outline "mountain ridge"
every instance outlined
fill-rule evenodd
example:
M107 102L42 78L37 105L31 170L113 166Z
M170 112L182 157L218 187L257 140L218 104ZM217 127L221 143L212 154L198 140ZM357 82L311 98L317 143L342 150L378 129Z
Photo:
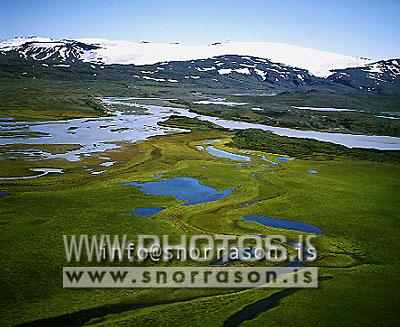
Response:
M340 69L365 65L371 62L370 60L335 53L276 42L218 42L204 46L189 46L178 43L167 43L135 42L94 38L62 39L58 40L49 38L37 37L17 38L0 41L0 51L5 52L17 49L25 44L25 49L29 47L39 49L44 52L49 51L49 44L57 43L69 48L74 42L88 45L91 49L84 49L79 58L84 61L95 62L101 62L105 64L126 64L145 65L168 61L182 61L202 59L223 55L231 55L250 56L268 59L272 61L309 70L314 75L320 77L327 77L332 69Z
M369 93L392 94L400 92L400 59L383 60L376 62L369 62L359 66L331 70L327 77L317 76L307 69L274 61L261 57L245 55L221 55L197 59L164 61L142 65L121 63L109 64L104 64L104 58L98 55L98 51L103 49L101 44L82 40L55 40L44 38L34 37L30 38L17 38L6 41L0 42L0 74L10 76L17 76L35 78L48 78L96 80L103 79L109 80L132 81L139 84L170 85L177 84L217 88L232 88L270 90L274 92L319 90L349 93ZM140 47L151 47L152 43L141 43ZM173 48L180 45L174 44L167 45Z

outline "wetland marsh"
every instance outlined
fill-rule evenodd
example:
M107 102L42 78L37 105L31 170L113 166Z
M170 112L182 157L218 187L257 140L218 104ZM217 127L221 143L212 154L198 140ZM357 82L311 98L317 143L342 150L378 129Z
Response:
M2 315L6 324L58 321L58 325L68 325L68 314L80 324L146 324L156 315L163 323L228 325L239 317L244 326L264 325L266 320L275 324L288 324L294 321L307 325L317 321L366 324L383 320L396 321L397 313L388 308L397 300L396 292L386 287L388 280L395 281L394 275L399 266L394 240L398 238L398 181L400 177L398 162L357 159L342 153L334 158L330 155L287 156L283 141L282 152L269 151L266 145L249 143L247 148L234 148L236 131L212 129L201 125L201 116L192 113L187 126L159 127L140 126L136 129L112 131L99 125L115 122L136 124L142 117L134 118L130 114L95 119L78 126L76 134L67 132L69 124L61 121L62 129L56 129L54 124L43 124L47 131L37 128L42 124L28 125L36 131L54 133L61 131L72 140L66 144L77 144L75 137L81 128L97 138L82 145L84 149L46 149L50 152L64 152L65 156L38 158L34 160L0 160L2 178L14 175L26 176L30 170L44 166L60 167L64 174L49 174L40 178L0 181L1 189L7 196L0 195L1 225L0 256L8 258L2 268L2 293L7 300L2 303ZM221 290L154 290L120 289L68 290L60 288L59 275L65 263L62 234L127 234L132 237L138 234L167 234L177 238L181 234L269 235L278 233L287 236L289 246L303 231L317 233L318 260L312 264L320 267L320 275L325 278L318 289L282 292L273 289ZM170 115L183 112L176 108L150 107L149 111L156 112L155 122L161 119L173 125ZM42 146L53 137L41 137L37 139L24 137L13 143L5 141L7 146L22 142ZM216 148L218 153L230 153L234 158L209 155L207 151L197 149L199 145ZM341 311L342 315L334 318L331 307ZM367 297L372 300L359 307L358 301ZM265 303L274 303L274 310L266 310ZM297 313L306 311L311 317L299 317ZM316 170L320 173L313 177L309 170ZM64 137L53 145L62 146ZM274 222L263 217L279 217ZM103 162L116 162L104 168ZM36 277L27 281L26 273ZM230 262L226 265L239 265L244 263ZM228 127L235 127L238 122L232 122ZM368 313L379 312L372 317ZM17 272L11 276L7 271ZM355 258L346 254L355 253Z

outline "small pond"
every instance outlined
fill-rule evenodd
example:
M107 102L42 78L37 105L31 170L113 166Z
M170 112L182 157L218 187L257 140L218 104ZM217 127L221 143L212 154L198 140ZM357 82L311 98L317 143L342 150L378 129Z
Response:
M136 187L145 194L152 195L168 195L172 196L177 200L183 200L188 201L183 205L185 206L215 201L224 198L233 193L234 188L227 189L220 192L214 188L200 183L196 178L181 177L158 181L140 183L136 182L128 182L121 185L130 185Z
M137 207L132 213L143 217L150 217L160 212L166 208L148 207Z
M215 148L213 146L210 146L205 148L205 150L211 155L215 157L222 158L224 158L237 161L251 161L251 157L236 154L226 151Z
M284 219L271 218L263 216L242 216L247 221L251 221L256 222L269 227L282 229L299 231L308 233L321 234L324 232L320 228L314 225L295 221L283 220Z
M293 158L285 157L278 157L274 159L277 160L281 162L288 162L292 160L293 160Z

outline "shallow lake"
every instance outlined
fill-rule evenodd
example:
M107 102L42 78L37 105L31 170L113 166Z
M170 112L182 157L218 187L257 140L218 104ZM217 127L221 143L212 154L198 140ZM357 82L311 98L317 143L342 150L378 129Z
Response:
M128 142L132 143L148 139L150 137L160 135L165 135L170 133L189 132L189 130L159 126L158 123L165 120L174 113L174 108L169 108L149 105L144 108L140 107L141 111L135 112L138 109L136 104L114 100L104 99L106 104L122 104L133 109L125 114L120 111L110 111L109 116L96 118L61 120L63 121L27 122L0 121L0 145L21 144L30 144L34 150L35 145L48 144L75 144L80 145L80 148L72 150L67 150L63 153L53 154L43 151L39 151L30 153L31 158L36 156L39 159L55 159L60 158L72 161L78 161L82 156L86 156L92 153L97 153L121 147L119 142ZM13 133L12 138L8 133Z
M249 216L247 215L242 217L247 221L251 221L256 222L269 227L284 229L291 230L299 231L307 233L321 234L324 232L320 228L314 225L295 221L283 220L284 219L271 218L263 216Z
M110 161L101 163L100 162L100 166L104 167L108 167L112 166L117 162L115 161Z
M226 151L215 148L213 146L209 146L204 149L209 153L209 154L215 157L222 158L224 158L239 161L251 161L251 158L246 156L236 154Z
M139 207L134 209L133 214L134 214L145 217L150 217L160 212L166 208L148 207Z
M224 198L233 193L234 188L227 189L220 192L214 188L200 183L197 179L186 177L180 177L164 180L141 183L135 182L128 182L121 185L130 185L136 187L142 192L149 195L168 195L172 196L177 200L183 200L187 201L184 206L192 205L215 201Z
M293 160L293 158L283 157L278 157L274 159L282 162L288 162L292 160Z

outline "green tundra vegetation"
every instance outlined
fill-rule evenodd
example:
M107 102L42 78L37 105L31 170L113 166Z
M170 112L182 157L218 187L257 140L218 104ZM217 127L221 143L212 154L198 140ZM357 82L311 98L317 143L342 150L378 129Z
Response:
M298 290L283 299L271 310L263 312L244 322L243 326L275 325L332 326L342 325L393 326L398 323L399 261L397 242L400 236L399 221L399 186L400 172L397 153L365 150L349 150L343 147L321 142L291 139L253 130L234 133L197 120L173 116L164 125L190 128L192 132L158 137L142 142L73 162L62 160L31 161L23 160L0 160L1 176L30 175L32 167L57 167L65 169L65 174L51 174L39 179L0 181L0 190L8 194L0 199L0 257L1 325L12 325L63 316L67 320L46 320L49 325L104 325L127 326L131 325L218 326L245 307L280 291L276 289L94 289L62 289L62 267L72 265L66 261L62 235L98 234L127 235L133 239L140 234L167 234L176 239L182 234L283 235L292 241L301 233L271 228L244 220L243 215L262 215L313 224L320 227L324 233L317 236L315 243L318 251L318 260L310 265L320 267L319 274L322 278L317 289ZM101 115L103 109L96 98L101 92L90 96L84 91L58 93L53 90L42 97L20 93L14 101L21 112L18 116L12 106L12 97L8 96L0 111L5 116L43 119ZM183 176L196 178L202 183L220 190L236 188L231 195L215 202L186 206L170 197L145 195L134 187L120 185L129 181L155 181L155 174L164 174L164 179ZM195 148L210 139L220 140L212 146L238 154L240 149L247 149L253 158L249 165L214 157ZM82 166L96 168L104 155L118 162L103 174L92 175ZM141 206L167 208L151 218L125 214ZM283 154L295 159L272 167L264 167L258 154L272 160ZM46 96L59 99L52 108L41 107ZM56 153L72 148L60 146L43 146ZM162 265L183 266L196 263L173 261ZM308 169L317 169L319 174L308 174ZM141 94L154 95L149 89ZM253 265L267 265L263 260ZM227 265L250 265L236 262Z

